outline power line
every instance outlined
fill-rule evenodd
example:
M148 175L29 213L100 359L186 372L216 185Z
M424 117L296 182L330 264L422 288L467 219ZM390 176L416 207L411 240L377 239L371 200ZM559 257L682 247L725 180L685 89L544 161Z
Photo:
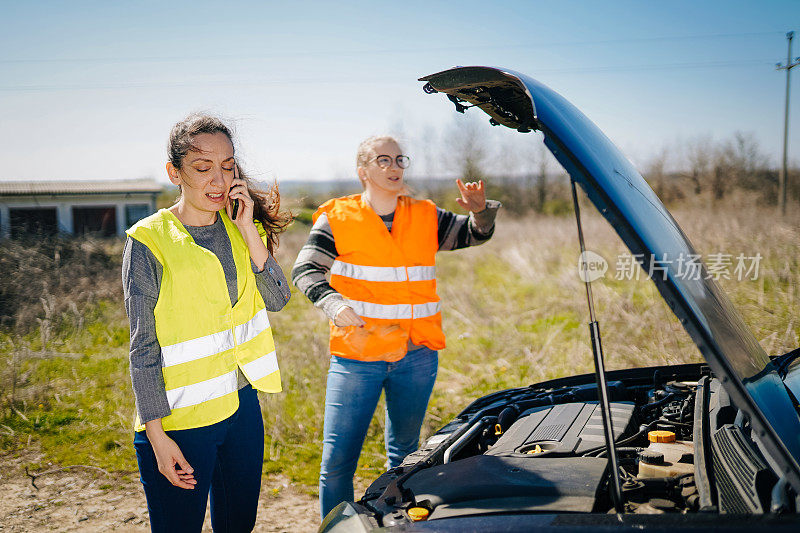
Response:
M479 50L494 50L552 48L576 46L589 46L627 44L651 42L680 42L690 40L707 40L732 38L773 36L784 32L761 32L727 33L682 35L667 35L648 37L598 40L566 41L531 43L468 45L441 47L422 47L399 49L321 50L282 52L281 53L244 55L240 54L223 54L211 56L174 56L120 57L51 58L0 58L0 64L15 64L38 63L56 64L63 63L165 63L221 61L237 60L244 61L313 56L318 57L398 54L444 52Z
M216 78L212 80L136 82L69 84L60 85L54 84L0 85L0 92L36 92L90 90L117 90L201 87L253 87L303 84L326 85L354 84L353 78L335 79L321 77L313 78L275 79L271 80L261 79L222 81ZM677 63L655 63L628 65L590 66L582 66L559 68L530 69L534 75L549 74L584 74L614 72L640 72L669 70L749 67L758 66L774 66L773 61L751 59L747 60L716 61ZM407 78L388 79L383 77L379 80L358 80L359 85L384 85L408 82Z
M628 72L679 69L729 68L730 67L765 65L772 65L773 61L757 60L754 59L750 60L710 61L705 62L667 63L653 63L630 65L600 66L586 67L574 67L543 69L537 70L537 73L577 73L610 72Z

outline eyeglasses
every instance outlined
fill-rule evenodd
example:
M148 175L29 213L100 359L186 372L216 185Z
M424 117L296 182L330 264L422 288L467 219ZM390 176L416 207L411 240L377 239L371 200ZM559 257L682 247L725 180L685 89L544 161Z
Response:
M385 169L391 167L393 160L400 169L405 169L409 167L410 161L410 157L403 155L397 155L394 159L390 156L386 155L378 155L373 159L380 168Z

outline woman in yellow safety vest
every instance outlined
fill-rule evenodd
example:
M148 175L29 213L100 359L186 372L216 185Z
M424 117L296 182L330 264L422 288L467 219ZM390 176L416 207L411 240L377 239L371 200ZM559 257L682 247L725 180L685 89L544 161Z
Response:
M212 525L216 531L251 531L255 523L263 459L263 422L256 391L280 392L280 376L267 311L280 311L291 295L284 276L272 255L278 243L277 237L289 221L289 216L279 211L280 198L276 186L265 192L254 189L235 159L231 131L217 118L205 115L191 115L174 126L170 134L166 168L169 180L181 189L178 203L143 219L129 229L123 259L123 284L131 331L130 365L137 410L134 444L153 531L201 531L210 492Z
M435 255L438 250L451 250L483 243L491 237L499 203L485 198L483 182L464 184L457 179L460 196L457 204L471 212L469 216L455 214L436 207L434 202L407 197L403 176L410 161L393 137L370 137L360 145L357 155L357 172L365 192L328 201L317 210L307 244L301 249L292 271L293 282L330 318L330 345L331 361L327 382L320 487L321 513L323 517L340 502L353 499L353 476L367 430L382 390L386 396L386 449L389 468L397 467L418 445L420 429L437 372L439 350L445 347L439 298L436 292Z

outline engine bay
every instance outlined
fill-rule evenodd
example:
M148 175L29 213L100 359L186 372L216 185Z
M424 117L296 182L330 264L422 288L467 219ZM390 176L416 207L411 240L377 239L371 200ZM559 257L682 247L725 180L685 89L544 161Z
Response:
M596 387L589 376L574 376L519 389L503 391L479 399L429 439L399 467L384 474L368 488L360 504L370 510L378 523L388 526L407 522L409 510L422 510L427 520L504 512L613 513L608 462ZM633 369L609 373L608 390L625 512L639 514L712 512L733 513L761 513L795 509L795 497L775 475L760 450L758 436L751 433L748 422L706 367L697 364L653 369Z

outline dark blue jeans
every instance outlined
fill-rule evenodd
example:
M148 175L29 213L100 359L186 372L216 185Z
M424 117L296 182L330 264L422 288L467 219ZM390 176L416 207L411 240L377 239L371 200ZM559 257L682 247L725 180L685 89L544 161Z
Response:
M322 455L319 483L321 512L322 517L342 501L352 501L354 496L353 478L366 434L382 391L386 391L386 405L385 439L388 468L399 466L406 455L418 449L421 426L438 370L438 353L424 347L407 353L401 360L392 363L380 361L368 362L332 356L327 382Z
M174 440L193 469L197 483L194 489L175 488L159 471L155 455L144 430L135 434L134 443L142 482L146 496L152 532L200 532L204 521L209 492L211 496L211 521L214 532L250 532L255 524L264 454L264 434L262 417L256 391L249 385L239 390L239 408L231 417L210 426L185 430L167 431L167 435Z

